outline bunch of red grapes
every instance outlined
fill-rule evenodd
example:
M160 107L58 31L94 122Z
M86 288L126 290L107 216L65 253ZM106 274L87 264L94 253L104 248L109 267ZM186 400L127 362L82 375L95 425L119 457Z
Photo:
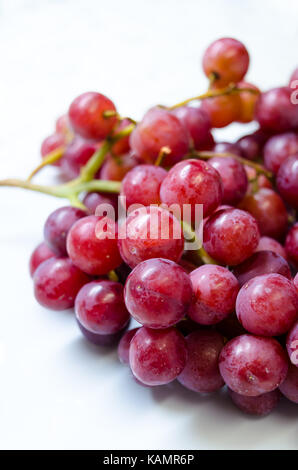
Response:
M95 153L108 146L108 150L92 181L107 182L106 190L83 193L81 203L62 207L50 214L44 226L44 240L31 255L30 266L36 300L42 305L53 310L74 308L76 321L84 336L95 345L108 346L118 343L119 361L128 365L136 381L145 386L161 386L177 379L185 387L197 393L215 392L226 385L231 399L243 412L264 416L272 411L282 395L294 403L298 403L298 228L296 216L298 208L298 106L292 84L298 77L297 68L288 85L263 92L244 80L249 64L249 55L243 43L231 38L222 38L211 44L203 56L203 69L210 82L206 94L170 107L158 106L151 108L139 122L120 117L113 102L102 94L91 92L80 95L71 103L68 114L58 119L55 133L43 141L41 155L56 165L67 180L77 182ZM203 248L185 252L183 227L178 217L165 207L172 204L190 204L193 219L197 203L203 205ZM259 125L258 130L232 143L214 141L211 129L224 127L233 122L247 123L255 120ZM138 204L146 207L131 209L122 223L106 215L96 215L100 204L109 204L117 214L118 190L109 191L111 181L125 198L127 206ZM128 329L131 318L138 322L138 327ZM168 226L168 237L161 236L164 223ZM118 234L124 228L127 236L120 238ZM155 233L148 237L148 226Z

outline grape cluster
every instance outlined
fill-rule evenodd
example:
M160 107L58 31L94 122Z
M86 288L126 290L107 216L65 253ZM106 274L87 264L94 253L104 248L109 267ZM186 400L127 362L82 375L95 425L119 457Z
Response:
M249 55L243 43L231 38L223 38L211 43L203 57L203 69L209 81L208 92L172 106L153 106L139 122L120 116L113 102L101 93L89 92L79 96L71 103L68 113L57 119L55 133L45 139L41 148L42 162L32 175L48 164L53 164L68 182L55 186L43 187L28 181L6 180L1 185L19 186L68 199L72 203L51 213L44 225L44 241L34 251L30 260L30 273L33 278L35 298L42 305L55 311L74 307L76 320L83 335L97 346L117 345L120 362L128 364L135 381L144 386L164 385L176 379L185 387L197 393L211 393L227 386L232 402L247 414L264 415L272 411L282 395L298 404L298 225L296 217L298 206L298 106L293 102L291 82L287 85L263 92L244 79L249 66ZM233 142L215 142L211 131L234 122L248 123L254 120L259 124L258 130ZM197 204L204 207L200 229L203 233L203 246L185 250L187 237L199 238L195 228ZM180 216L185 204L190 207L190 217L186 225ZM128 330L131 319L139 324ZM120 215L126 204L128 213Z

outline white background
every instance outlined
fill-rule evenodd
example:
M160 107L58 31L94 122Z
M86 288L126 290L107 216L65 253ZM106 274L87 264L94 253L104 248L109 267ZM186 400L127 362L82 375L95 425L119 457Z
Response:
M200 68L200 60L205 47L219 36L234 36L244 41L252 57L248 78L263 88L286 83L292 70L297 66L298 0L243 1L235 0L150 0L93 0L1 0L0 7L0 177L16 176L25 177L39 161L39 148L41 140L52 131L55 118L66 110L72 99L81 92L93 90L104 92L115 101L121 114L139 118L146 109L156 103L171 104L205 90L206 81ZM292 449L298 447L297 407L282 403L276 412L264 419L255 419L243 415L222 395L201 397L175 384L161 389L148 390L135 384L126 368L118 363L115 351L100 350L86 343L81 337L71 313L47 311L34 301L27 265L30 252L42 238L42 226L49 212L63 203L51 197L0 188L1 219L0 244L0 448L197 449L269 449L273 448ZM246 128L241 126L224 131L232 137L246 133Z

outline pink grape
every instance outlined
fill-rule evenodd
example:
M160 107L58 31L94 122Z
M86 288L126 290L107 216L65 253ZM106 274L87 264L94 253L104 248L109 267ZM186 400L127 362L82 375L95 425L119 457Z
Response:
M296 365L290 364L288 373L285 380L283 382L279 387L279 388L283 395L291 401L297 404L298 404L298 368L294 366Z
M292 282L276 272L255 277L246 282L239 292L236 303L236 312L239 320L246 330L253 334L265 336L279 336L287 332L291 327L297 318L298 314L298 295Z
M116 333L112 334L100 334L94 333L87 329L77 320L77 323L80 330L83 335L87 340L89 342L97 346L104 347L104 348L115 347L119 342L121 338L125 332L129 324L129 322L126 324L124 328Z
M204 218L212 213L221 203L223 191L221 178L218 172L210 165L203 161L191 159L176 164L168 173L161 185L160 194L161 202L169 206L173 204L178 204L183 212L183 204L191 204L191 211L192 219L195 219L195 204L203 204Z
M126 174L139 163L136 155L130 152L121 156L116 157L108 156L102 167L100 171L100 179L107 180L118 181L122 181Z
M121 363L125 364L129 364L129 350L131 341L135 334L139 329L140 328L134 328L130 330L125 332L121 338L118 345L118 357Z
M54 133L43 140L41 147L41 156L44 157L48 154L59 148L64 146L65 144L65 139L63 135L58 133Z
M215 157L209 160L209 164L218 171L221 177L223 185L223 193L222 204L228 204L235 205L239 203L242 199L246 193L248 185L248 181L246 173L243 165L232 157L227 157L223 158L219 157Z
M293 132L288 132L273 136L268 140L264 147L264 162L266 167L276 175L281 165L289 156L294 155L298 153L298 135Z
M276 240L270 237L264 236L260 238L259 243L255 251L257 252L260 251L271 251L281 256L286 260L287 260L287 255L284 247Z
M297 367L298 367L298 321L296 321L296 322L289 331L287 336L286 343L287 351L291 362ZM298 294L298 290L296 288L297 292Z
M89 282L90 278L73 264L68 258L50 258L39 265L35 272L33 277L34 285L34 292L36 299L41 305L54 310L62 310L74 307L75 297L82 286L88 282Z
M285 160L280 167L278 171L276 182L278 191L282 197L285 202L294 208L298 210L298 153L290 157Z
M117 246L117 228L114 221L106 217L87 216L75 223L71 228L67 237L67 252L73 263L83 271L92 275L101 275L105 274L119 266L122 262Z
M290 268L286 260L279 255L271 251L258 251L253 254L246 260L234 268L233 271L234 274L238 280L240 286L242 286L251 279L261 275L273 273L277 273L291 280L291 273Z
M133 210L120 228L121 237L118 242L119 249L123 260L132 268L141 262L153 258L163 258L178 262L182 254L184 247L184 240L180 222L170 212L160 207L154 206Z
M130 344L129 359L131 369L135 377L144 384L152 386L167 384L176 379L185 367L187 356L187 352L186 341L180 332L174 328L170 328L161 330L153 330L142 326L137 332L132 339Z
M187 313L191 303L193 291L190 279L188 275L181 266L169 260L157 258L158 259L149 259L138 264L128 276L125 286L125 300L126 306L133 318L144 326L156 329L167 328L179 322Z
M79 291L75 301L75 311L77 320L85 328L93 333L103 335L116 333L124 328L130 318L124 302L123 293L123 287L120 283L106 280L94 281L87 284Z
M249 160L256 160L261 154L262 150L262 146L261 139L254 133L242 137L236 142L238 147L240 150L243 157Z
M215 144L213 148L213 152L218 153L228 153L242 157L242 152L238 144L237 143L223 142L219 142Z
M190 274L190 278L192 283L194 294L192 304L188 314L190 318L200 324L206 325L210 325L218 323L234 311L235 307L236 299L239 289L239 284L235 276L227 269L221 266L211 265L207 264L199 267Z
M287 235L285 243L285 247L288 258L291 263L298 268L298 222L292 226Z
M72 179L77 177L80 173L81 168L85 165L96 151L97 147L94 143L84 140L77 135L67 147L61 162L61 168L63 173L68 179Z
M226 344L221 352L219 360L219 369L224 380L230 389L237 393L247 396L258 396L276 389L285 380L288 370L288 361L285 353L278 341L273 338L268 338L249 335L242 335L233 339Z
M184 386L192 391L204 393L213 392L224 386L224 382L220 374L218 365L219 355L224 345L224 339L222 335L216 331L208 330L199 330L191 333L186 337L186 340L188 356L185 367L178 377L178 381Z
M126 197L126 205L127 209L133 204L141 204L145 206L148 206L152 204L160 204L160 186L167 174L166 170L160 167L152 165L144 165L138 165L127 173L122 182L121 191L121 196Z
M192 146L196 149L200 149L208 141L211 128L211 124L209 118L207 114L203 109L187 106L183 106L177 108L173 110L173 114L178 118L188 131L191 140Z
M154 163L158 156L162 148L166 146L170 149L171 153L164 158L163 163L166 166L172 165L178 162L187 153L189 145L189 137L188 132L178 118L171 112L161 108L156 107L149 110L135 128L130 137L130 146L134 153L142 160L147 163Z
M118 196L115 194L100 193L96 192L92 192L86 194L83 200L83 204L85 205L91 215L95 215L96 211L96 209L100 206L104 204L109 205L114 209L115 213L115 217L117 218L118 212Z
M278 389L256 396L250 396L240 395L229 388L229 394L233 402L239 409L245 413L252 415L261 416L265 416L271 413L271 412L278 404L281 398L281 394Z
M251 215L244 211L237 209L228 209L215 212L206 222L204 228L204 246L210 256L221 263L233 266L242 262L250 256L254 251L258 244L260 236L258 226L256 221Z
M255 116L260 125L261 128L266 131L277 132L285 132L297 128L298 124L298 107L292 103L291 98L293 91L290 87L281 87L272 89L260 95L256 105L256 111Z

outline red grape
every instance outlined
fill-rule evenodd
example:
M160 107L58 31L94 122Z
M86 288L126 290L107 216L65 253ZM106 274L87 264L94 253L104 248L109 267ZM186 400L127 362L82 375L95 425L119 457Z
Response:
M288 373L286 378L280 386L279 388L283 395L291 401L297 404L298 404L298 368L296 367L292 364L290 364Z
M227 269L221 266L211 265L207 264L199 267L190 274L190 277L194 292L193 301L188 314L190 318L200 324L206 325L210 325L218 323L234 311L236 299L239 289L239 284L235 276Z
M281 395L278 389L256 396L250 396L240 395L229 388L229 394L232 400L237 407L242 411L248 414L260 416L265 416L269 414L278 404L280 400Z
M135 128L130 137L130 144L133 151L140 159L148 163L154 163L163 147L167 146L172 152L164 158L163 163L166 167L174 164L187 154L189 146L189 137L188 132L185 127L177 117L172 113L164 109L155 107L149 110Z
M93 333L103 335L116 333L124 328L129 319L129 314L124 303L123 292L123 287L120 283L106 280L101 280L88 283L79 291L75 301L75 311L78 322L85 328Z
M289 156L294 155L298 153L298 136L293 132L288 132L282 134L276 135L270 138L267 142L264 147L264 162L266 167L271 171L277 175L278 170L281 165Z
M234 155L238 155L238 156L242 157L242 153L240 148L237 143L223 142L219 142L215 144L213 148L213 152L218 153L230 153Z
M184 247L184 240L180 222L168 211L162 208L154 206L150 206L141 209L137 209L131 212L121 227L120 231L121 235L118 244L122 259L132 268L141 262L153 258L163 258L178 262L182 254Z
M67 256L66 241L68 233L73 224L82 218L86 216L86 212L80 209L70 206L65 206L58 209L51 213L47 219L44 226L44 238L50 249L60 256Z
M223 195L222 204L228 204L235 205L240 202L246 193L248 185L248 181L246 173L244 168L242 164L238 161L231 157L215 157L209 160L209 164L218 171L221 177L223 185Z
M261 275L273 273L277 273L291 280L291 272L288 264L286 260L279 255L271 251L258 251L251 256L243 262L234 268L233 272L241 286L242 286L251 279Z
M285 247L288 258L293 265L298 268L298 221L296 224L292 226L288 233L286 238Z
M51 152L65 145L65 139L63 135L56 133L53 134L44 139L41 146L41 153L42 157L44 157Z
M183 211L183 204L191 204L191 211L192 219L195 220L196 214L196 204L203 204L204 217L208 216L220 205L222 198L222 182L219 174L212 166L205 162L200 160L190 159L179 163L174 166L162 182L160 192L161 202L170 206L173 204L179 204L181 211Z
M144 261L134 268L128 277L125 286L125 301L127 308L132 316L140 323L144 326L156 329L167 328L179 322L187 313L191 303L193 290L190 279L188 275L182 267L172 261L158 258Z
M113 144L111 149L111 153L116 156L123 155L129 152L130 151L129 136L128 134L127 136L123 137ZM131 121L129 118L125 118L118 122L120 123L115 127L114 131L114 135L115 135L130 125L131 125Z
M257 396L271 391L277 388L284 380L287 374L288 368L288 361L285 353L278 341L273 338L268 338L249 335L242 335L233 339L226 344L221 352L219 360L219 369L224 380L230 389L237 393L247 396Z
M117 246L117 232L115 222L107 217L97 217L92 215L83 218L75 223L71 228L67 237L67 252L73 263L85 272L92 275L101 275L106 274L120 265L122 261Z
M285 259L286 261L287 259L287 255L284 247L276 240L270 237L264 236L260 238L259 243L255 251L257 252L262 251L271 251L279 255Z
M282 197L285 202L293 207L293 208L298 209L298 153L290 157L283 162L278 171L276 182L278 191Z
M239 122L246 123L250 122L254 119L255 109L256 104L259 94L259 93L253 93L248 91L240 92L240 109L238 119ZM242 81L238 83L238 87L241 88L251 89L257 92L259 92L259 90L256 86L252 84L247 82Z
M97 147L94 143L84 140L77 135L67 147L64 154L61 164L62 171L68 179L72 179L76 177L80 174L81 169L89 160L94 153L96 151Z
M65 136L68 136L70 131L68 115L67 114L63 114L56 120L56 124L55 127L56 133L61 134Z
M192 145L195 149L199 149L208 141L210 133L211 126L209 118L206 112L202 111L204 109L187 106L183 106L177 108L173 110L173 114L180 120L187 130L191 139Z
M187 357L187 352L186 341L180 332L174 328L159 330L152 330L143 326L134 336L130 344L129 358L131 370L137 379L147 385L153 386L166 384L174 380L182 371L185 366Z
M204 246L209 255L221 263L231 265L237 265L249 257L254 251L258 244L260 236L258 226L256 221L251 215L244 211L237 209L225 209L227 210L216 211L206 222L204 228Z
M239 116L239 111L241 104L240 98L239 94L225 95L204 99L201 106L201 109L206 112L209 117L211 124L212 128L220 128L224 127L237 120Z
M83 203L87 208L90 214L94 215L96 213L96 209L103 204L111 206L115 212L115 216L117 219L118 209L118 196L115 194L100 193L96 192L91 192L93 193L87 193L83 199Z
M253 334L265 336L279 336L287 332L291 327L297 318L298 314L298 295L292 282L276 272L255 277L246 282L239 292L236 303L236 312L239 320L246 330Z
M249 160L255 160L261 155L262 149L262 144L260 141L259 137L254 133L249 135L244 136L237 141L237 145L240 149L243 157Z
M126 207L128 208L133 204L140 204L147 206L160 203L160 186L167 174L166 170L160 167L152 165L138 165L127 173L122 182L121 193L126 199Z
M55 257L56 257L56 254L50 249L46 243L42 242L35 249L31 255L29 263L29 268L31 277L33 277L34 272L35 272L39 265L48 259Z
M292 363L297 367L298 367L298 320L292 327L289 332L287 336L286 345L289 357ZM297 292L298 294L298 290L296 287Z
M281 198L274 190L267 188L262 188L254 194L247 194L240 203L238 207L248 212L257 220L261 235L268 236L279 239L283 236L287 228L288 218L286 208Z
M212 75L214 75L218 86L225 86L232 82L236 83L242 80L248 69L249 63L249 55L244 45L238 40L231 38L222 38L213 42L206 50L203 59L203 67L205 75L209 78Z
M67 258L52 258L43 262L36 270L33 277L34 285L34 293L37 300L41 305L54 310L63 310L73 307L76 295L83 285L87 283L90 280L88 276L79 269Z
M216 325L216 329L226 338L229 339L233 339L234 337L242 335L247 333L246 331L241 324L238 319L235 312L233 312L233 313L227 316L226 318Z
M139 329L140 328L134 328L124 333L118 345L118 356L121 363L125 364L129 364L129 350L131 341L135 334Z
M100 334L94 333L87 329L77 320L77 323L81 332L86 339L93 344L97 346L106 347L116 347L119 342L129 324L129 322L126 324L124 328L116 333L112 334Z
M272 89L260 95L256 104L256 118L262 128L266 131L279 132L283 132L297 128L298 124L298 108L291 100L292 89L288 87L281 87Z
M293 280L295 286L297 291L298 291L298 274L297 272Z
M110 111L117 113L114 103L104 95L96 92L87 92L80 95L71 103L68 116L69 116L70 123L75 132L87 139L93 139L97 140L104 139L112 131L116 124L118 119L116 115L105 117L103 112Z
M182 372L178 377L178 381L184 386L192 391L204 393L213 392L224 386L224 382L220 374L218 365L219 355L224 345L224 339L222 335L216 331L206 330L199 330L189 334L186 338L188 356L185 367Z
M109 156L104 163L100 171L100 179L106 180L117 181L122 181L126 174L139 163L136 157L133 153L129 153L124 155L116 157Z

